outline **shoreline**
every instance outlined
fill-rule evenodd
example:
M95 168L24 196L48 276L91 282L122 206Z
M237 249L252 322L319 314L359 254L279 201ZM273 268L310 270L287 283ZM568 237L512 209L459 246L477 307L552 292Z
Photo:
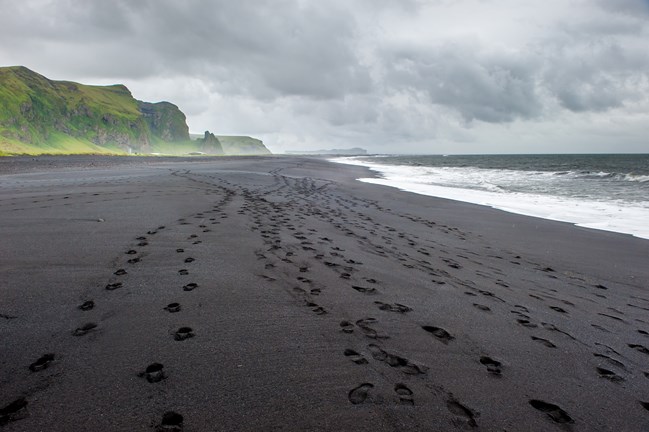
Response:
M86 430L157 430L166 411L183 415L183 430L349 430L370 431L423 430L644 430L649 424L649 369L646 365L649 342L649 243L644 239L505 212L484 206L415 194L355 180L372 175L370 169L301 156L256 156L127 161L93 156L70 159L52 156L31 165L27 159L11 165L0 160L1 270L0 338L5 351L0 361L2 423L7 431L70 430L83 423ZM29 369L45 354L55 355L43 368ZM164 366L160 374L145 371L155 362ZM6 408L19 399L28 402L25 407ZM91 309L78 308L92 300Z
M432 182L405 179L402 165L383 165L379 163L355 160L348 158L334 158L331 162L361 166L368 168L375 174L372 178L358 180L370 183L393 187L403 191L480 205L520 215L570 223L580 227L625 234L649 240L649 233L644 222L649 216L649 209L636 202L599 201L592 198L586 199L576 199L558 194L541 194L521 191L501 193L488 190L449 186ZM620 212L625 215L620 221Z

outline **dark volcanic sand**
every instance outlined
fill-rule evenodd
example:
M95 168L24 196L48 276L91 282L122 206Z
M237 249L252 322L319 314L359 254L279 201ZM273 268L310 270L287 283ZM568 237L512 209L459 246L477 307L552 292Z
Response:
M409 431L475 430L480 431L649 431L649 240L585 229L467 204L416 195L353 180L372 175L362 168L332 164L319 159L291 157L168 160L151 158L2 158L0 169L0 427L9 431L153 431L210 431L256 430Z

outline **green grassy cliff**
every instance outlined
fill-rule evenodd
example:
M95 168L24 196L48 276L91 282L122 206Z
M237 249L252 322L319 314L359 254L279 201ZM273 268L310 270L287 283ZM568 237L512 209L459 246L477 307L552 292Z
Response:
M10 67L0 67L0 155L23 154L76 154L80 153L147 154L155 153L174 154L185 154L206 149L213 154L224 154L219 145L202 145L190 139L185 116L176 105L166 102L152 103L137 101L124 85L92 86L64 81L53 81L22 66Z
M134 98L125 86L119 85L102 87L85 85L63 81L52 81L24 67L0 68L0 150L9 153L95 153L128 152L129 148L139 151L146 150L150 142L151 134Z

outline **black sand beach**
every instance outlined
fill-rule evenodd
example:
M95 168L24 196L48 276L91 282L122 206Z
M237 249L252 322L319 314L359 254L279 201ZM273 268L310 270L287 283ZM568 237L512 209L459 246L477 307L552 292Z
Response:
M373 175L363 168L330 163L316 158L291 157L190 159L82 157L1 158L0 168L0 428L9 431L448 431L649 431L649 240L506 213L485 207L426 197L354 180Z

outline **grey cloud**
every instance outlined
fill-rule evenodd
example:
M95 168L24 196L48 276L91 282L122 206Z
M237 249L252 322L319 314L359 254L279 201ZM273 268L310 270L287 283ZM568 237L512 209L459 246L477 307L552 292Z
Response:
M580 118L630 112L646 116L649 105L648 0L586 0L577 6L550 2L544 14L524 2L516 3L521 16L520 23L505 22L507 38L521 34L521 40L507 40L490 25L480 28L480 20L470 14L485 0L331 0L323 3L305 0L182 0L56 0L0 0L0 59L26 65L54 79L69 79L103 83L126 82L137 97L151 100L168 99L183 105L195 130L218 127L261 131L284 142L314 140L322 147L330 138L343 147L345 139L377 148L402 142L425 143L443 135L466 141L479 140L479 131L505 130L516 125L546 125L563 117ZM454 9L452 22L437 22L439 28L426 29L424 17ZM511 13L513 1L488 0L493 13L484 19L498 19L498 7Z
M479 120L487 122L507 122L519 118L530 118L538 115L541 110L541 104L535 88L535 61L531 58L484 53L472 45L452 44L437 48L412 50L407 48L398 48L387 54L387 79L394 82L396 91L405 90L425 93L433 104L438 104L457 111L466 121Z
M644 43L638 43L632 39L628 41L627 34L623 32L616 37L608 33L587 38L575 38L571 32L545 42L540 49L546 61L543 84L551 95L555 97L563 107L575 112L600 112L619 107L644 99L649 100L647 93L649 89L649 56Z
M219 2L200 0L181 2L169 0L90 2L68 0L64 3L37 2L32 9L20 6L17 2L2 1L6 27L0 33L6 41L13 34L21 35L16 41L22 48L43 51L50 64L75 62L86 75L93 75L101 78L120 75L145 77L159 74L201 76L209 80L234 81L233 86L227 83L219 89L236 93L257 95L264 99L294 95L326 99L369 90L370 78L367 68L360 62L355 51L355 20L345 9L292 0ZM29 32L16 28L27 24Z
M649 14L649 0L597 0L596 2L601 8L614 13L621 13L633 15L640 14Z

